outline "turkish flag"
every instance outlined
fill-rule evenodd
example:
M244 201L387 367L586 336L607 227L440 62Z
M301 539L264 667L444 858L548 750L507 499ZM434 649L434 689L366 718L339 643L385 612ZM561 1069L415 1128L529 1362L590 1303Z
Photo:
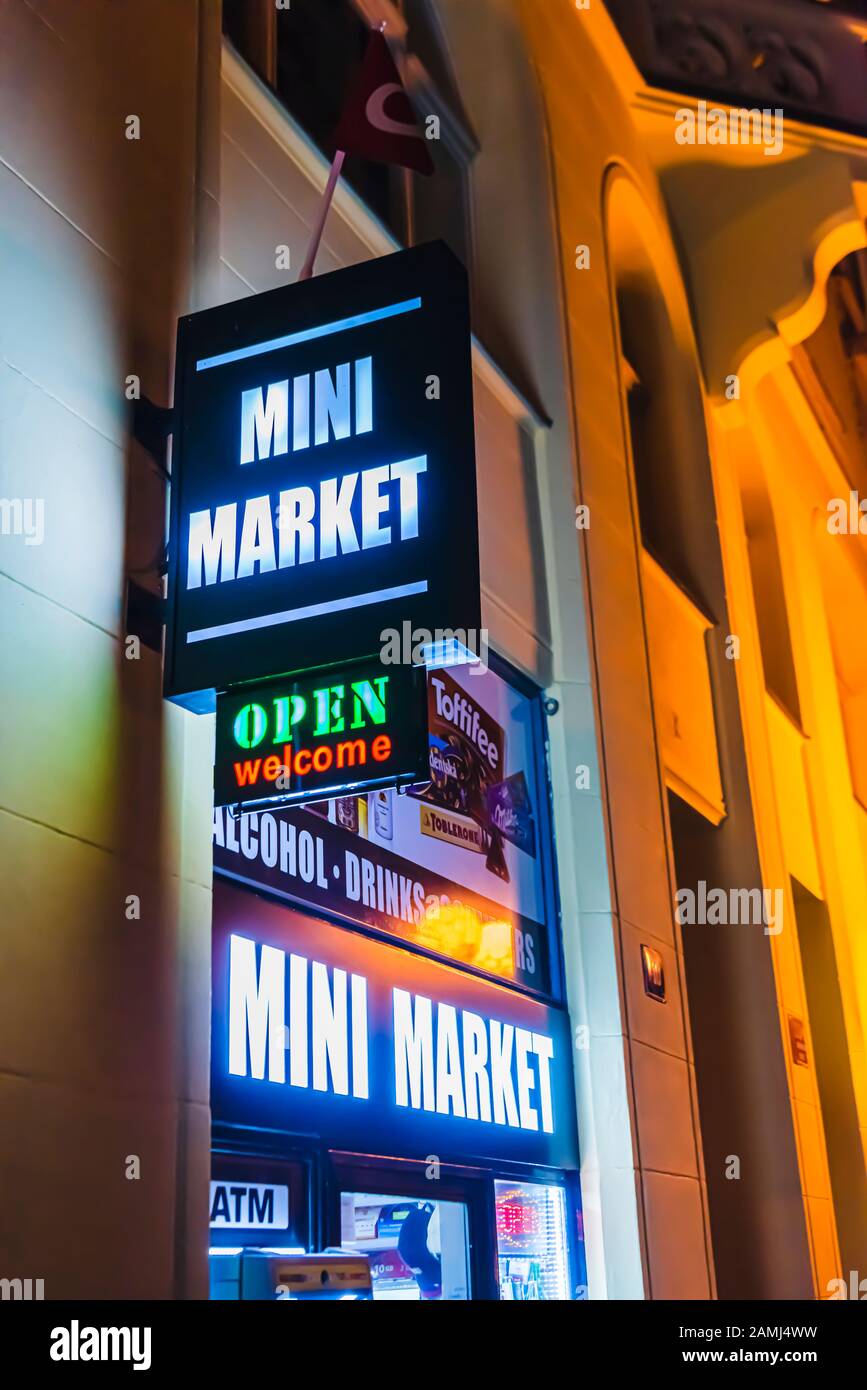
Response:
M425 175L434 174L434 167L423 132L419 125L386 40L381 31L372 31L359 75L351 89L333 140L334 148L365 159L407 167Z

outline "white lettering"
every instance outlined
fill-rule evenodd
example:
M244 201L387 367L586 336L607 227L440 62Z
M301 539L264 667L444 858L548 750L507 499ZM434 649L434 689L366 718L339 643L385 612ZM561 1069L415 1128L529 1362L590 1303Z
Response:
M421 456L391 465L390 473L391 479L399 481L400 491L401 541L418 537L418 476L427 471L427 456Z
M248 1076L248 1039L250 1064L249 1075L259 1079L264 1079L266 1050L268 1057L268 1080L275 1082L285 1082L284 1010L285 1006L285 953L267 945L261 947L261 964L257 979L255 942L232 934L230 941L229 1054L229 1073L240 1076Z
M434 1110L434 1073L431 1000L417 995L415 1002L415 1015L413 1019L413 995L396 987L393 992L395 1079L395 1099L399 1106L410 1106L415 1109Z
M188 547L187 590L201 587L203 569L205 585L212 585L219 580L223 582L235 579L235 560L237 505L233 503L216 507L212 523L210 510L191 512Z
M464 1010L463 1019L464 1061L466 1093L466 1113L468 1118L490 1123L491 1115L490 1084L487 1071L488 1037L484 1021L478 1014Z
M465 1108L458 1037L457 1014L453 1006L440 1002L437 1011L437 1067L436 1106L438 1113L465 1116Z
M337 478L325 480L321 483L320 536L320 559L333 558L339 553L356 553L359 547L351 510L352 502L355 494L359 473L351 473L338 480Z
M236 577L240 579L255 574L257 566L259 573L275 571L276 563L270 498L266 495L248 500L245 506Z
M515 1026L491 1019L489 1023L490 1039L490 1064L493 1100L493 1110L494 1122L502 1125L507 1123L513 1127L520 1127L511 1073L511 1061Z
M330 1065L333 1090L336 1094L349 1095L348 1070L347 973L338 967L333 969L333 998L328 982L328 970L324 964L314 961L312 965L313 1079L313 1088L319 1091L328 1091L328 1069Z
M336 383L328 370L316 371L314 381L315 423L315 444L320 445L329 444L329 424L333 431L334 439L341 440L351 436L350 380L350 364L346 363L335 367Z
M286 453L288 449L288 380L271 384L267 389L267 397L263 398L262 387L241 392L241 430L240 461L243 465Z
M382 484L388 480L390 471L386 465L365 470L361 473L362 491L362 545L364 550L391 543L392 533L390 526L380 526L380 518L389 506L389 499L380 492Z

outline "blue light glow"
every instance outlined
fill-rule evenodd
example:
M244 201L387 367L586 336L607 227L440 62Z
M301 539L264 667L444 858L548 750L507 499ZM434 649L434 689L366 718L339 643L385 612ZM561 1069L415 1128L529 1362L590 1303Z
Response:
M267 615L190 631L185 638L188 644L215 639L221 637L289 623L378 603L428 592L428 580L413 583L387 588Z
M415 311L422 307L422 299L418 297L330 323L198 360L195 371L200 372L219 366L265 354L284 348L332 335Z

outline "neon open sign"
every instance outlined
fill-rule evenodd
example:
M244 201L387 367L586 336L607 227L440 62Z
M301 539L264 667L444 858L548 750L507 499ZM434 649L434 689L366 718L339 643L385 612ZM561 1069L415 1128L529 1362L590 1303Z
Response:
M294 802L325 797L349 790L424 781L427 734L425 720L424 674L420 669L393 667L386 675L377 660L235 691L218 698L215 775L215 805Z
M437 242L190 316L179 323L173 440L165 694L194 709L213 709L216 690L366 657L382 649L386 629L474 631L481 627L468 294L465 272L445 246Z

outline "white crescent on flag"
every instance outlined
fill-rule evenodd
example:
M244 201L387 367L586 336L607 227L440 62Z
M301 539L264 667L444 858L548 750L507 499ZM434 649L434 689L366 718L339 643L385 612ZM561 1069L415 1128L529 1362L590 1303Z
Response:
M387 115L384 108L389 97L396 93L402 93L403 89L399 83L387 83L378 87L370 96L366 104L365 113L368 121L376 129L388 134L422 139L423 135L415 122L409 123L397 121Z
M434 175L435 167L426 136L426 130L413 108L388 44L382 32L374 29L371 33L362 65L348 93L341 116L332 138L333 148L355 157L409 168L424 176Z

